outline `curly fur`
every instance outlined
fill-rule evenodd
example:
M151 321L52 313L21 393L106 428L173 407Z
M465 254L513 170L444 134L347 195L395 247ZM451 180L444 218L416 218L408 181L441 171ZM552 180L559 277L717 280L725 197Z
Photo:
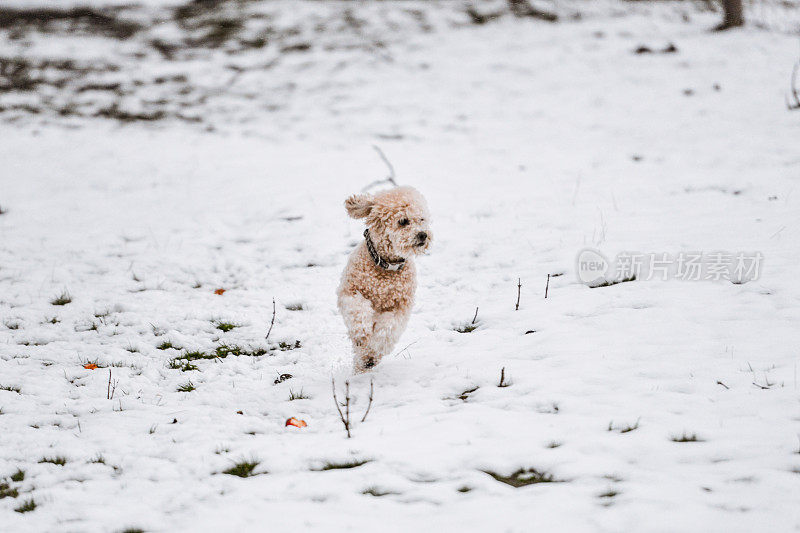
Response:
M362 372L373 367L385 355L390 352L406 327L413 304L416 285L416 272L413 257L428 251L432 238L429 226L430 220L426 201L420 193L411 187L400 187L372 195L366 194L353 195L345 201L345 207L351 218L364 219L377 252L388 261L405 260L405 266L399 271L385 270L375 264L363 240L350 255L338 289L338 305L353 345L355 371Z

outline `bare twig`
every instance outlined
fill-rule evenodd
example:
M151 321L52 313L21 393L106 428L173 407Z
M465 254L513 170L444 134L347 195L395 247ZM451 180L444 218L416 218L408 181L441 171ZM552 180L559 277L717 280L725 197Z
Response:
M349 429L350 425L350 417L349 419L350 411L350 402L349 385L349 381L346 380L345 383L346 394L345 399L345 415ZM348 429L348 437L350 436Z
M477 306L476 309L475 314L471 323L474 324L475 324L477 317L479 308Z
M112 372L109 367L109 375L107 389L107 399L112 400L119 380L112 380Z
M370 389L368 405L366 410L361 420L362 424L365 420L370 410L373 400L374 387L374 383L372 379L370 382Z
M345 417L340 407L336 393L335 381L332 377L332 385L333 397L338 413L347 433L347 438L351 438L349 416L349 382L346 381L347 389L346 403L348 416Z
M500 383L499 381L498 387L502 387L501 388L510 386L511 382L510 381L506 382L505 377L505 368L504 366L501 370Z
M516 303L515 310L519 310L520 299L521 295L521 278L518 278L518 295Z
M418 342L418 340L416 340L410 343L402 349L394 353L392 356L398 356L402 354L403 352L407 351L410 347Z
M272 317L270 325L268 332L266 336L266 340L268 341L270 335L273 328L274 323L276 315L276 307L275 300L274 296L272 300L273 306L273 310Z
M547 276L546 288L544 297L545 299L548 297L549 283L551 275L549 273Z
M377 185L384 183L389 183L396 188L398 185L395 180L395 171L391 163L388 159L384 153L377 145L373 145L373 147L388 168L390 173L385 179L377 180L369 184L362 189L362 192L367 190Z
M715 383L722 386L726 389L730 389L729 388L727 385L720 381L718 381Z
M786 100L787 108L790 110L795 110L800 109L800 92L796 86L798 76L798 72L800 68L800 61L794 65L791 76L790 85L791 96L787 95Z
M386 179L394 185L396 185L394 180L395 176L395 172L393 167L391 163L385 155L383 151L376 145L373 145L373 147L387 166L390 172L389 176Z

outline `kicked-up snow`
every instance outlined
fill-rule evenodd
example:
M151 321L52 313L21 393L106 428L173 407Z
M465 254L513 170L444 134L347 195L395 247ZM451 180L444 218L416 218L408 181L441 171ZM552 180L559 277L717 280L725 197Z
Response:
M0 531L507 531L796 531L800 526L800 286L796 272L800 263L800 112L787 111L784 100L798 48L798 36L751 27L722 34L707 33L719 14L698 13L685 3L626 7L551 24L504 15L478 25L456 4L379 2L360 11L331 3L257 3L246 8L265 11L237 24L233 12L174 15L173 7L148 7L121 14L138 22L125 37L94 34L86 21L31 24L16 37L2 27L4 88L0 95L0 521ZM400 183L418 188L429 200L436 239L428 256L418 258L419 284L414 312L396 351L370 373L353 375L350 346L334 293L348 254L361 237L361 226L346 216L343 199L389 173L371 145L385 151ZM666 276L639 273L636 280L592 288L581 282L578 255L587 248L611 261L620 254L673 259ZM689 253L761 256L758 273L731 280L702 271L699 279L677 279L677 257ZM352 438L348 439L332 397L332 378L341 404L349 381ZM308 424L285 426L290 416Z

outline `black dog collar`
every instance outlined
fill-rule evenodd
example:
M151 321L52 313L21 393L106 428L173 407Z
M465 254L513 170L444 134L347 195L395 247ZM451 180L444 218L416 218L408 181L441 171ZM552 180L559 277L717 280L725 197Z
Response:
M391 262L386 260L379 255L369 235L369 230L365 229L364 234L367 249L376 266L377 266L385 270L394 271L399 271L405 266L405 259L400 259L399 261Z

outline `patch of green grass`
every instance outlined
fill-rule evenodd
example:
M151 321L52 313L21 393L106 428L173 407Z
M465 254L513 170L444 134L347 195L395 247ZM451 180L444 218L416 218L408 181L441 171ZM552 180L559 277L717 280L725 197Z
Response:
M463 486L459 488L458 487L458 492L462 493L466 493L471 491L473 490L472 487L467 486Z
M475 330L479 327L479 324L466 323L461 325L454 328L454 331L461 333L470 333Z
M14 392L18 394L21 394L21 389L17 387L13 386L8 386L0 385L0 390L2 390L10 392Z
M232 475L244 478L249 477L256 475L254 472L255 468L260 464L259 461L252 460L248 461L244 460L237 463L229 469L223 471L224 474Z
M63 466L67 463L67 459L62 456L56 456L52 457L44 457L37 462L42 463L49 463L61 466Z
M16 482L21 482L24 480L25 476L25 471L22 470L18 468L16 472L10 476L11 481Z
M290 390L290 395L288 400L291 401L305 399L310 399L310 397L306 395L304 395L302 388L299 393L295 393L291 388Z
M195 386L191 381L187 381L186 383L180 385L177 389L178 392L190 392L196 390Z
M193 351L188 351L177 358L181 359L185 359L189 361L199 360L203 359L208 360L217 358L216 354L209 354L198 350Z
M636 275L630 275L632 276L622 278L617 280L607 280L599 284L593 285L589 285L590 288L594 288L607 287L622 283L636 281Z
M185 361L177 358L175 359L171 359L168 364L170 369L179 369L184 372L188 371L199 370L199 367L198 367L189 361Z
M174 349L179 350L183 348L181 348L176 346L170 341L165 341L163 342L157 346L157 349L161 350Z
M376 497L381 497L389 495L394 495L399 493L391 491L381 489L377 487L373 486L366 489L361 492L365 495L370 495Z
M609 490L598 495L599 498L611 499L620 494L619 493L619 492L612 489Z
M290 341L289 343L281 341L278 345L278 349L282 351L287 351L297 349L302 347L300 340L296 340L293 344Z
M215 352L216 356L223 359L229 355L238 356L251 356L256 357L264 355L269 352L263 348L244 348L237 345L229 345L223 344L216 347Z
M554 449L559 447L563 445L563 443L556 441L552 441L546 445L547 448Z
M136 527L132 528L127 528L121 531L120 533L145 533L145 530L144 530L140 528L134 528Z
M34 499L30 498L18 506L14 510L19 513L24 513L34 511L37 506Z
M546 472L542 472L532 468L520 469L516 471L508 476L489 471L484 471L498 481L516 488L522 487L533 484L558 482L558 480L554 479L553 475Z
M223 344L216 347L215 350L216 357L225 358L229 355L238 356L245 354L247 351L236 345L229 345Z
M217 329L223 332L228 332L239 326L239 325L231 323L223 322L216 322L215 325L216 329Z
M1 500L7 497L16 498L18 497L19 493L17 488L11 488L7 482L0 482L0 500Z
M322 467L315 470L320 471L324 471L340 469L349 469L359 467L370 462L370 460L362 460L354 459L349 461L339 462L329 462L325 463Z
M255 357L264 355L269 352L263 348L246 348L234 345L221 344L215 348L214 353L209 353L198 350L191 351L187 351L169 361L169 368L174 369L179 369L183 371L198 370L197 366L190 361L203 360L224 359L230 355L235 356L251 356ZM160 347L169 343L163 343L158 349L167 349Z
M62 306L71 303L72 301L71 295L65 290L61 294L50 301L51 304L57 306Z
M296 303L294 304L290 304L285 306L286 309L290 311L300 311L304 310L304 307L302 303Z
M609 423L608 431L612 431L616 430L622 434L626 433L631 432L639 428L639 419L633 424L629 424L614 428L613 421Z
M693 433L692 434L688 434L684 432L679 436L672 436L670 440L674 442L703 442L703 440L697 437L697 435Z

